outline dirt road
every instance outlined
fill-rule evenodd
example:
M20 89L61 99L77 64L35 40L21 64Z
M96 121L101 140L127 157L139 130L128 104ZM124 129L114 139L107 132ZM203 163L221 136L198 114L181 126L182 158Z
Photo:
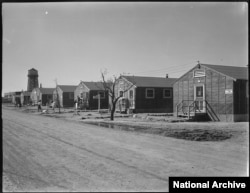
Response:
M189 141L156 135L114 130L72 121L29 114L3 108L3 191L168 191L168 176L244 176L248 175L248 145L246 142L242 143L235 143L233 140L216 142L205 142Z

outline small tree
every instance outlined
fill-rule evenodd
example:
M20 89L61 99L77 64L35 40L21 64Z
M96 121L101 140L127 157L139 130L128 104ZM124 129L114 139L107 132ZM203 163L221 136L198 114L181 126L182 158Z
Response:
M58 90L57 79L55 79L56 87L56 105L57 103L59 110L59 114L60 112L60 100Z
M110 111L111 113L110 120L113 121L114 119L114 115L116 108L116 104L118 101L122 96L118 95L117 97L115 94L115 88L118 82L119 78L115 76L113 76L113 78L106 79L105 77L107 74L107 72L105 71L103 72L101 72L103 86L106 92L107 91L108 91L110 99L111 99L111 107ZM123 93L125 93L134 85L130 85L128 88L123 91Z

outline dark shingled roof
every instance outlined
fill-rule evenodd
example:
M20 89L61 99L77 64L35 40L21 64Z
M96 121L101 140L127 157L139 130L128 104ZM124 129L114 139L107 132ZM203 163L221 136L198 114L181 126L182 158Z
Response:
M178 79L176 78L167 78L155 77L151 77L133 76L120 76L123 77L133 84L138 87L172 87L174 82Z
M60 87L63 91L64 92L74 92L77 86L73 85L58 85L58 87Z
M234 79L239 79L248 80L248 67L244 67L230 66L215 65L207 64L201 64L199 65L204 66L210 68L214 70L230 77Z
M89 82L83 81L83 82L86 86L87 87L91 90L104 90L104 88L102 82Z
M54 88L39 88L41 93L44 94L53 94L53 91L56 89Z

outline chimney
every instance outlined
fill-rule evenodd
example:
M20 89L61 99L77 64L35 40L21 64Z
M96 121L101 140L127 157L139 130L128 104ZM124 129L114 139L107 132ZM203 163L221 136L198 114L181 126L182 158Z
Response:
M40 88L42 88L42 84L40 82Z
M166 74L166 78L168 78L168 74Z

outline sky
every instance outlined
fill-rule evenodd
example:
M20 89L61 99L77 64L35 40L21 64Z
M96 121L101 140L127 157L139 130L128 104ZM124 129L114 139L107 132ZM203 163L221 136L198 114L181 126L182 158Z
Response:
M2 95L6 92L27 90L28 70L34 68L38 70L39 80L43 87L55 87L55 78L58 84L69 85L78 85L81 81L101 81L101 72L108 71L107 77L118 76L122 74L140 76L165 77L167 73L170 78L178 78L197 64L197 62L209 64L247 67L248 63L248 4L243 2L138 2L54 2L52 3L2 3L2 25L3 29L2 44Z

